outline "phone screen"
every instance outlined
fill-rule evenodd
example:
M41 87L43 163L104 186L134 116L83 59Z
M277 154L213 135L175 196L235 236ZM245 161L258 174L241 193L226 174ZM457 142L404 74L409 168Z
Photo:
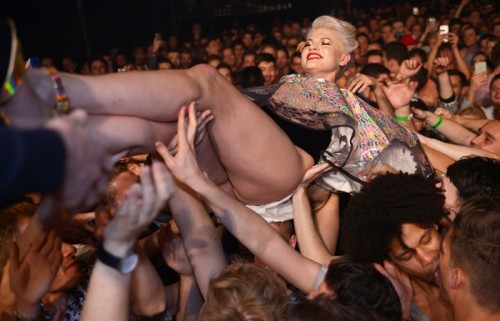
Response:
M439 33L442 34L448 34L449 32L449 26L447 25L440 25L439 29ZM444 37L443 41L446 42L448 42L448 38L446 37Z
M479 62L475 62L474 67L474 73L477 74L482 73L487 71L487 66L486 61L477 61Z
M432 17L430 18L429 18L428 22L431 29L435 29L434 28L436 24L436 19Z

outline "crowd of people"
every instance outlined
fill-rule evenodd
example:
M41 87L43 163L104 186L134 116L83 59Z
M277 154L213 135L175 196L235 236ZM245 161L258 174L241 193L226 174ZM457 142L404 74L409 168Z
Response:
M4 51L12 57L0 70L5 77L0 99L3 124L0 128L1 163L0 198L0 320L343 320L500 320L500 153L500 16L496 2L464 1L442 5L438 13L431 4L397 6L399 10L350 8L310 20L288 21L265 33L253 24L224 31L221 36L206 37L200 24L193 24L191 40L155 35L149 47L136 47L131 59L116 49L80 65L66 56L56 70L53 58L41 58L42 69L23 65L13 24L0 27L0 38L12 40Z

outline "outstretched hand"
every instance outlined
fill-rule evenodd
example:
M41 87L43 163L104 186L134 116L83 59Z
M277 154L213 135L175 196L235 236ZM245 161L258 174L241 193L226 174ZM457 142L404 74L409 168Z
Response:
M449 60L448 57L438 57L434 59L433 63L436 74L438 75L446 71L449 64Z
M315 165L307 170L303 177L301 182L297 188L297 190L301 188L307 189L311 183L325 174L331 170L332 170L332 168L329 164L325 162L326 163L322 163Z
M211 110L205 110L205 111L196 113L197 119L196 118L197 123L195 139L194 146L199 145L203 140L207 133L206 128L209 122L213 120L214 118L213 114L212 114ZM171 154L174 155L177 153L178 147L178 135L176 134L172 139L168 145L168 149Z
M45 231L41 231L33 241L24 257L21 257L19 247L17 243L12 243L10 249L9 264L10 286L16 296L17 308L19 313L26 317L38 313L40 300L48 291L62 262L61 240L56 234L55 229L49 232Z
M399 75L400 76L402 80L404 80L418 73L418 71L422 68L423 64L418 62L416 59L407 59L402 62L400 66Z
M89 131L87 127L87 115L84 111L76 110L67 116L50 119L46 125L47 128L55 131L60 135L64 143L66 150L66 161L63 181L60 198L63 206L73 212L83 209L95 204L106 190L108 181L108 175L111 171L115 161L121 156L112 157L105 151L103 146L89 135Z
M409 317L410 311L410 305L413 299L413 289L409 275L405 272L401 271L397 266L390 262L384 259L383 266L379 264L375 263L374 264L375 269L380 273L389 279L399 296L402 307L403 317Z
M155 143L158 152L163 158L167 167L178 180L190 186L194 186L200 179L204 179L204 175L199 166L196 159L196 154L194 144L197 127L197 121L194 106L195 102L191 102L188 107L182 106L179 112L177 127L178 148L177 153L173 156L164 144L160 142ZM188 117L187 128L185 119L186 115L186 108L188 113Z
M410 81L408 80L401 82L394 82L388 78L382 86L382 89L387 98L394 109L396 110L399 108L408 106L410 102L415 91L410 85Z
M164 165L158 162L154 162L151 169L147 166L142 169L141 174L141 184L136 183L126 192L126 196L121 205L117 210L115 216L107 225L104 231L104 245L108 251L111 251L117 255L125 255L133 246L140 233L146 228L165 206L175 187L173 180Z
M346 86L347 89L353 93L362 92L368 87L373 88L377 85L377 80L374 78L363 74L357 73L347 81Z

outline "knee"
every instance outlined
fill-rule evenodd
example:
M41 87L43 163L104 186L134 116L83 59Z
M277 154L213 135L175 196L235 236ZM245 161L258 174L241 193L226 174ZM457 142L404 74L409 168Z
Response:
M207 64L198 64L189 69L189 72L192 78L196 80L200 84L203 89L207 90L207 92L213 92L213 87L217 85L220 81L220 78L224 79L217 70L211 66Z

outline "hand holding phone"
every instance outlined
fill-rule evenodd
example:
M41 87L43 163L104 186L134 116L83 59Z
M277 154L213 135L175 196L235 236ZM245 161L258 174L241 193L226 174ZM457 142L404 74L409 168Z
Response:
M439 30L440 35L444 35L443 40L443 42L448 42L448 39L447 35L449 32L449 26L447 25L440 25Z
M436 18L432 17L431 16L428 20L428 24L430 29L433 30L434 30L434 29L436 25Z
M485 73L487 70L487 65L486 61L476 61L474 65L474 74Z

